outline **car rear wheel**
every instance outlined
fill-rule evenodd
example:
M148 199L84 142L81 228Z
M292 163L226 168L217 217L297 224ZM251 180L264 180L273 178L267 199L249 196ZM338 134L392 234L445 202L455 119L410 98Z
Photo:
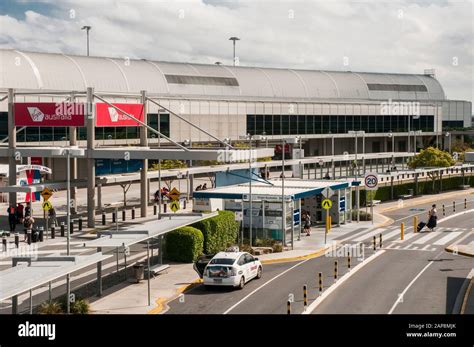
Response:
M238 289L243 289L245 285L245 278L242 276L239 283Z
M262 268L260 265L257 272L256 278L259 279L262 277Z

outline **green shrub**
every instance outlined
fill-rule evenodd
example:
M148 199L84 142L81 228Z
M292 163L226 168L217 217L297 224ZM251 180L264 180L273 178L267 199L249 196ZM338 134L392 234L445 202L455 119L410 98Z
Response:
M216 253L220 251L223 251L228 247L236 243L239 229L239 222L235 222L235 217L233 211L220 211L217 216L203 220L194 224L193 227L201 230L204 238L204 253L209 254Z
M63 312L62 306L59 302L53 301L52 302L46 301L41 304L38 308L38 314L62 314Z
M372 216L370 213L366 213L365 211L361 209L359 213L360 222L361 221L368 221L372 220ZM357 220L357 212L358 211L354 210L352 212L352 220L355 221Z
M170 260L189 263L195 261L203 252L203 233L198 229L190 226L186 226L170 232L166 236L166 254L168 259Z
M90 310L90 305L88 301L84 299L79 299L72 303L71 306L71 313L76 314L89 314Z

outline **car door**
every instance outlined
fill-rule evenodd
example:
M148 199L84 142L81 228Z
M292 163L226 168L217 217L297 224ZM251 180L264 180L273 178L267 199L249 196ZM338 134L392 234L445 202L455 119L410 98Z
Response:
M257 275L258 267L253 256L249 254L246 254L245 256L246 264L249 274L249 279L254 277Z
M245 254L244 254L240 256L237 262L238 268L238 275L244 275L245 279L247 280L249 275L248 274L248 270L247 272L248 267L246 263L246 261Z

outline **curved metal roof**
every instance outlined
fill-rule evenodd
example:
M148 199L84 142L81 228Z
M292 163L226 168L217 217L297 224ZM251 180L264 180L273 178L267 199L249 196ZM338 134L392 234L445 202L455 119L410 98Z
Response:
M57 91L84 90L88 87L94 87L97 92L120 93L137 93L142 89L151 94L191 97L235 97L248 98L303 99L316 100L327 99L398 100L444 100L445 95L441 85L436 79L427 75L348 72L304 70L215 65L162 62L143 60L127 60L115 58L91 57L32 52L23 52L16 50L0 50L0 89L13 88L24 90L52 90Z

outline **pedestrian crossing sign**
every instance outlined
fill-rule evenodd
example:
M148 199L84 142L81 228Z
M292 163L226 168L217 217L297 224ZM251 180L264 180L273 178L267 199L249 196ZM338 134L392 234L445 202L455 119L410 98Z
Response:
M42 203L42 207L44 211L49 211L53 207L50 201L47 200Z
M180 205L178 200L174 200L171 202L170 209L175 213L180 209Z
M327 198L322 201L322 205L323 209L329 210L332 206L332 201L329 199Z

